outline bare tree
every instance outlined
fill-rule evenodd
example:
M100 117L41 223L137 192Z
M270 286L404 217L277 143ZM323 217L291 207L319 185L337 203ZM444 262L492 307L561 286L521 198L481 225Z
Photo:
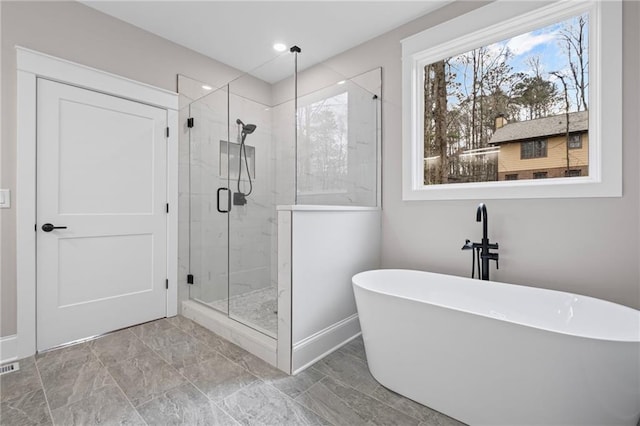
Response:
M551 74L557 77L562 82L564 94L565 106L565 116L566 128L565 132L566 160L566 168L565 175L568 176L570 168L569 151L569 140L570 136L569 129L570 124L569 121L569 110L570 108L567 83L565 81L565 77L559 72L552 72Z
M560 39L566 53L574 91L576 111L588 110L587 98L588 82L588 38L587 34L588 26L587 14L577 17L575 23L567 23L560 32Z
M434 112L435 126L434 132L435 142L440 148L440 166L439 177L440 183L447 183L449 172L447 142L447 85L445 69L445 61L441 60L434 64L434 69L435 73L434 77L435 93L435 108Z

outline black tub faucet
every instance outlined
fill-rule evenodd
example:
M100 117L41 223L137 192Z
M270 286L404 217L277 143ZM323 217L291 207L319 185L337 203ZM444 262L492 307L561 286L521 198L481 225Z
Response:
M473 249L472 272L472 278L475 274L476 259L478 266L478 275L483 280L489 280L489 260L495 260L497 269L499 269L499 253L491 253L491 249L497 250L499 248L498 243L490 243L488 236L488 217L486 205L484 203L480 203L477 208L476 215L476 222L482 222L483 228L483 234L481 243L477 243L466 240L462 250Z

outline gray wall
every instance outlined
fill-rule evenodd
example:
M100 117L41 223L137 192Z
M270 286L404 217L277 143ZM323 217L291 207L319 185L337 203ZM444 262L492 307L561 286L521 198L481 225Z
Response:
M639 124L638 77L640 46L640 2L625 1L623 7L624 20L623 71L623 151L623 198L499 200L487 200L490 238L500 243L500 270L492 273L492 278L499 281L579 293L640 308L639 231ZM481 200L459 201L401 201L401 39L481 6L480 2L456 2L365 43L330 60L324 65L348 77L379 65L383 68L383 266L387 268L410 268L466 276L470 276L471 262L470 253L459 250L466 237L477 242L481 237L481 226L475 222L475 208Z
M16 171L16 56L14 46L19 45L170 90L176 91L177 73L218 86L238 75L238 71L204 56L75 2L13 2L1 1L2 75L1 167L0 188L11 188L13 202L15 197ZM16 333L16 214L16 205L14 201L11 208L0 210L1 241L0 304L0 337Z

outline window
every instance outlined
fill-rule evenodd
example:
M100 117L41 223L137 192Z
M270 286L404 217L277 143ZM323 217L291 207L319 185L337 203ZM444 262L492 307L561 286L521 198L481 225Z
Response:
M533 179L546 179L548 176L548 172L544 171L542 172L534 172L533 175Z
M518 174L506 174L505 176L505 180L518 180Z
M565 177L578 177L582 176L581 170L579 169L571 169L567 171L565 171Z
M536 141L521 142L521 159L529 159L536 158L547 157L547 140L534 140Z
M571 149L578 149L582 148L582 135L580 134L575 134L575 133L569 135L568 144L568 148Z
M608 2L588 1L542 3L536 2L509 3L508 9L500 2L492 3L403 40L403 200L498 198L535 198L621 196L621 87L621 1ZM588 133L588 150L570 157L572 169L580 169L587 179L569 182L563 177L567 164L565 131L580 135L580 140L571 142L576 147ZM548 183L533 182L532 159L543 158L549 170ZM518 182L505 183L506 175L520 174ZM580 77L576 84L574 69Z
M424 101L423 133L425 156L437 160L425 163L424 185L497 181L499 176L519 169L531 172L535 162L520 163L512 152L521 143L521 160L548 157L549 167L561 167L566 160L566 152L559 148L547 152L547 138L558 139L558 148L569 130L588 132L589 63L589 12L584 12L556 22L519 33L515 36L480 46L461 54L448 57L424 66L424 85L420 88ZM588 154L573 158L575 165L588 169Z

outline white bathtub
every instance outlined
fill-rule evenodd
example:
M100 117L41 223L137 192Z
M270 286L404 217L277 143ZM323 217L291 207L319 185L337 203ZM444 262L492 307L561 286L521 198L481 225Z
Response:
M468 424L477 425L636 425L640 416L640 311L594 298L555 291L410 270L374 270L355 275L352 280L370 372L381 384L398 393Z

